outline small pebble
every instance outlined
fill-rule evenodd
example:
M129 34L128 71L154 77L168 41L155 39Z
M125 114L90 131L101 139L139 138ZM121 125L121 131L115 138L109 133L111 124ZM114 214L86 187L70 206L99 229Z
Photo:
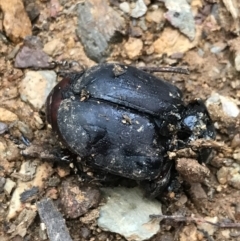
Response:
M142 52L143 44L142 40L137 38L129 38L128 42L125 43L124 48L126 53L130 60L131 59L136 59L140 56Z
M199 230L204 230L208 235L212 236L214 233L218 228L217 226L212 225L208 223L198 223L198 225L197 225ZM214 223L217 223L218 221L218 217L205 217L204 219L207 221Z
M239 147L240 145L240 134L236 134L233 138L231 143L231 147L234 148Z
M147 8L144 1L142 0L137 0L136 4L135 2L135 6L132 10L131 13L131 17L136 18L142 17L147 11Z
M125 13L129 13L130 11L130 6L128 2L123 2L119 4L119 8Z
M4 186L4 190L7 195L9 195L13 192L12 191L16 185L16 183L9 178L7 178Z
M13 122L17 120L18 120L18 116L12 112L4 108L0 107L0 122L7 123Z
M8 129L8 125L2 122L0 122L0 135L5 133Z
M45 103L47 97L50 92L56 84L56 79L57 77L55 72L53 71L28 71L25 77L20 84L20 95L22 100L26 102L28 102L37 110L41 109Z
M237 105L234 100L235 99L231 99L233 98L223 96L217 93L214 93L207 99L206 104L207 108L210 105L217 105L221 104L222 105L222 109L225 114L230 117L237 117L240 111Z

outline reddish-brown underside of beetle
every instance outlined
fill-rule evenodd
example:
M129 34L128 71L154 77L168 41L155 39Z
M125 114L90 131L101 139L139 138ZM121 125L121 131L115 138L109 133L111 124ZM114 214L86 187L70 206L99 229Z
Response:
M55 86L49 95L46 102L46 116L47 122L51 125L54 132L58 132L59 131L57 121L57 115L60 104L63 98L62 97L62 90L66 88L70 85L70 80L69 78L65 78Z

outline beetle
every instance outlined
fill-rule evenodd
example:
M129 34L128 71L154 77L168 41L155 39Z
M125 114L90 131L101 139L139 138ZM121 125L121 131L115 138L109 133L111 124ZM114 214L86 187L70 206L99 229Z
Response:
M48 122L63 144L73 153L77 154L86 165L94 169L98 169L108 173L136 180L145 185L152 196L158 196L170 181L173 161L169 160L168 152L186 147L192 141L200 138L215 139L215 130L207 109L202 100L194 100L187 104L183 103L182 92L177 87L151 74L134 67L121 64L108 63L94 66L82 72L71 74L56 85L49 95L46 102L46 113ZM205 161L210 153L209 149L199 149L198 154L198 159L200 163Z

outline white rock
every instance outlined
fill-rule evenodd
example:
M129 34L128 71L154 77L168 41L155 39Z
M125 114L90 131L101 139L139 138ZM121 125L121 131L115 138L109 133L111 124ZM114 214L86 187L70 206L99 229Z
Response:
M7 195L10 195L13 189L16 185L16 183L10 179L8 178L7 177L6 182L4 186L4 190Z
M212 225L207 223L200 223L197 225L199 230L204 230L208 235L212 236L217 229L218 229L217 226ZM205 217L204 219L207 221L214 223L217 223L218 221L218 217Z
M52 89L56 84L56 79L57 77L55 72L53 71L31 71L27 72L25 77L22 81L20 85L20 95L22 100L29 103L38 110L41 109L45 102L48 95Z
M219 183L223 185L226 184L230 185L235 188L239 190L240 188L240 165L236 163L233 163L231 167L223 167L217 172L217 176Z
M206 104L207 108L209 105L220 104L222 105L222 109L225 114L230 117L237 117L240 111L237 105L235 100L229 97L226 97L221 95L217 93L214 93L207 99Z
M227 183L228 179L229 172L229 168L227 167L223 167L219 169L217 173L217 178L219 183L223 185Z
M236 52L235 55L234 61L235 67L237 71L240 71L240 52Z
M195 23L194 19L189 2L190 1L184 0L164 0L165 6L168 10L165 14L166 19L175 27L177 28L192 41L194 40L196 32L195 27Z
M119 8L125 13L129 13L130 11L130 6L128 2L123 2L119 4Z
M128 240L135 241L139 241L151 238L155 234L160 230L159 220L155 219L150 219L148 215L155 214L161 214L161 203L155 200L151 200L145 197L142 191L138 188L130 188L118 187L116 188L103 188L102 190L106 196L107 202L101 207L100 212L100 216L98 220L98 226L107 231L118 233L122 235Z
M146 12L147 10L147 8L143 0L138 0L136 3L134 10L133 8L131 12L131 17L136 18L142 17Z

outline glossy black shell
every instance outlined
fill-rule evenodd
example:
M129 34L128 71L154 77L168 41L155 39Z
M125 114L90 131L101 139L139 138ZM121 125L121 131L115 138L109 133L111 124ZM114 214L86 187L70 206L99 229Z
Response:
M62 80L53 90L47 99L47 111L48 121L63 142L70 150L78 155L89 165L113 174L137 180L151 180L162 178L166 175L167 165L170 169L167 151L185 147L191 140L202 138L215 138L214 128L206 108L202 102L197 100L187 105L183 103L181 91L173 85L135 67L117 64L102 64L93 67L81 73L75 74ZM203 157L204 151L198 155Z

